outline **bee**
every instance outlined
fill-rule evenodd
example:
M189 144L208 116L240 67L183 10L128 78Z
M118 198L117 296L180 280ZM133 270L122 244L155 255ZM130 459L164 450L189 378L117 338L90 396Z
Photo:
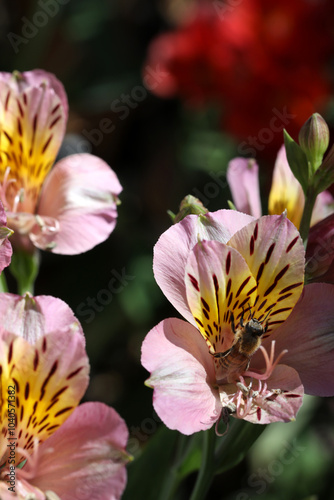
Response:
M220 361L220 367L228 382L235 382L243 372L247 371L250 363L251 358L261 345L262 337L267 330L268 326L268 322L264 323L268 315L261 321L254 319L249 308L251 319L244 323L244 309L242 312L238 329L235 328L234 316L232 312L230 312L231 325L234 336L234 340L231 348L224 352L220 352L213 354L214 358Z

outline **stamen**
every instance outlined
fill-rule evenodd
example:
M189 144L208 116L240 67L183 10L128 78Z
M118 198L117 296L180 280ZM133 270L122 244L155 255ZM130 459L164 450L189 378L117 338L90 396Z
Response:
M12 212L16 213L18 205L18 204L23 202L24 200L24 190L25 189L21 188L16 195L14 199L13 207L12 208Z
M39 443L38 438L35 437L33 443L33 449L32 453L31 453L24 449L19 447L17 448L17 452L26 459L26 463L22 469L18 468L16 470L17 477L21 479L29 480L34 478L37 474L38 466L38 457L39 453L38 451Z
M7 165L4 175L3 181L0 185L0 198L6 210L10 210L9 202L8 201L6 195L9 185L16 182L16 179L8 179L10 172L11 168Z
M261 380L265 380L269 378L277 365L283 356L285 354L289 351L286 349L281 352L275 362L274 359L275 345L275 341L272 341L271 345L270 358L265 348L261 344L260 349L264 357L266 365L266 369L264 373L259 373L252 371L246 371L243 375Z

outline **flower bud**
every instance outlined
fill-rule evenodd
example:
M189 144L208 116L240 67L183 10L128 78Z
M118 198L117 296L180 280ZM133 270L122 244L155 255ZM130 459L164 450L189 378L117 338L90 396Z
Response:
M179 209L179 212L175 215L170 212L169 213L172 218L174 224L180 221L190 214L203 215L207 213L209 209L206 209L201 201L195 197L191 195L187 195L181 202Z
M314 113L304 124L301 129L299 135L299 145L306 155L314 173L318 169L322 162L323 156L329 145L329 129L326 122L319 113Z

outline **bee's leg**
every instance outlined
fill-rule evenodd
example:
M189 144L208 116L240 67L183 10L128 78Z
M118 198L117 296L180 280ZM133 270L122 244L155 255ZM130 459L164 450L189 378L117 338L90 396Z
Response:
M213 354L213 357L218 358L223 358L227 356L231 352L232 348L231 348L226 351L222 352L220 352Z
M234 334L236 333L234 320L234 316L231 310L230 313L230 317L231 327Z
M265 324L263 333L267 333L266 332L268 328L268 320Z
M243 320L244 316L244 312L245 312L243 308L242 310L242 314L240 318L240 326L243 327L244 327L244 323Z

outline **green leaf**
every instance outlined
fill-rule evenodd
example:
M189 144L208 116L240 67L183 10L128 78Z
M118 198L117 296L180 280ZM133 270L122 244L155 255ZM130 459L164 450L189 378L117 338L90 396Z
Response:
M287 157L288 162L291 169L294 175L301 185L305 194L307 190L309 183L309 166L307 158L305 154L300 147L291 137L284 129L284 141Z
M249 422L237 419L231 419L230 427L225 437L223 437L221 442L219 442L215 452L216 474L219 474L232 468L243 460L250 448L266 428L266 425L253 424Z
M164 426L161 426L142 451L141 455L128 465L128 480L126 489L121 500L131 500L135 499L156 500L160 498L163 483L166 475L171 479L171 470L176 444L179 434L178 432L170 430Z
M188 437L188 445L184 451L180 465L178 468L178 475L180 479L183 479L200 468L202 459L202 452L203 432L199 432L195 434L189 439Z

